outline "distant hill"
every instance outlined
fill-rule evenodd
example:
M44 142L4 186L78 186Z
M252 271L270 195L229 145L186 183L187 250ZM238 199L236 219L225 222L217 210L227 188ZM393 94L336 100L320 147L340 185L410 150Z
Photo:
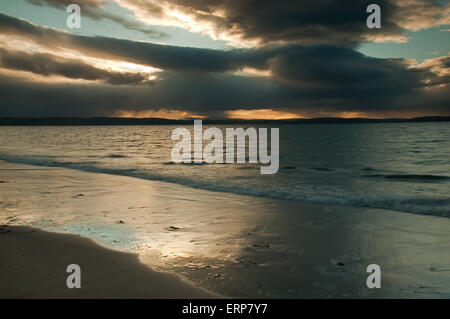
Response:
M80 118L72 117L49 117L47 118L0 118L0 125L4 126L13 125L17 126L46 125L52 126L63 125L189 125L193 123L193 119L187 120L175 120L156 118L127 118L105 117ZM333 123L345 124L352 123L375 123L398 122L446 122L450 121L450 116L432 116L430 117L420 117L409 119L394 118L390 119L345 118L324 118L302 119L274 120L245 120L231 119L219 120L207 119L203 120L203 124L240 124L244 125L249 124L312 124Z

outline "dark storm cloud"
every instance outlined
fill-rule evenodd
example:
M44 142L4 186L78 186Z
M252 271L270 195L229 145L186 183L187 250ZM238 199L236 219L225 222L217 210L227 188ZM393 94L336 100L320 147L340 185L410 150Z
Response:
M124 40L97 36L91 37L74 35L53 29L35 25L26 21L8 16L0 13L0 33L24 37L37 43L55 50L61 47L73 49L84 53L103 58L114 58L170 70L189 70L215 72L223 72L236 70L246 65L258 67L264 67L264 63L267 58L266 54L244 50L221 51L217 50L174 46Z
M268 61L269 68L276 78L288 83L308 88L313 88L319 86L340 89L344 87L355 89L357 94L358 90L375 90L383 94L394 94L429 85L448 83L448 77L440 77L427 67L417 68L410 68L407 59L380 59L366 56L352 49L332 46L292 46L278 49L274 55ZM425 84L426 79L431 81Z
M182 110L209 116L219 116L228 110L241 109L269 108L286 110L308 114L316 114L320 112L358 111L362 112L405 111L427 112L429 114L449 114L450 96L445 88L436 88L429 92L422 89L413 89L392 95L386 95L386 91L380 90L368 83L363 88L326 86L313 88L293 87L265 78L242 77L227 74L211 73L192 73L164 72L153 86L138 86L84 85L29 82L0 75L0 93L2 97L0 104L0 116L99 116L112 115L118 110L130 110L134 111L165 108Z
M104 81L110 84L120 85L123 84L139 84L147 82L147 75L140 73L125 73L115 72L94 67L81 61L73 59L63 59L50 54L42 53L36 53L30 54L18 51L10 51L0 48L0 66L9 69L25 71L47 76L56 75L72 79L97 80Z
M226 110L230 105L273 104L282 99L282 88L277 84L265 79L244 78L232 75L212 74L185 74L165 72L161 75L161 79L153 86L135 86L131 87L94 84L89 85L66 83L29 82L17 77L8 76L0 74L0 116L98 116L111 115L116 110L145 110L151 108L170 108L184 110L198 110L207 114ZM23 92L28 92L24 96Z
M430 0L379 0L374 2L381 7L382 29L368 29L365 22L369 14L366 11L368 4L375 3L371 0L316 0L312 1L270 0L227 0L223 1L211 0L121 0L118 4L132 11L141 22L127 19L110 13L104 10L105 0L80 0L76 2L82 7L83 13L95 19L107 19L121 24L128 29L132 29L155 35L155 31L143 28L141 23L158 24L161 20L166 25L171 25L206 34L214 38L224 39L232 44L245 47L254 45L255 40L259 45L274 44L323 44L354 45L363 41L404 41L406 37L405 30L416 30L448 24L450 9L450 5ZM65 9L73 0L26 0L34 4L51 6ZM173 15L173 10L185 17L184 19Z
M444 24L448 24L448 14L450 7L436 1L426 0L380 0L376 1L366 0L317 0L313 1L267 0L228 0L224 1L208 0L160 0L156 1L122 0L121 4L131 9L142 19L150 21L157 19L175 20L172 23L190 29L190 24L194 23L201 31L213 37L227 40L232 44L246 47L256 41L260 45L265 45L269 43L284 44L288 43L305 44L330 44L349 45L364 41L405 40L404 29L415 30ZM365 21L370 14L366 12L367 6L372 3L377 3L381 8L382 29L368 29ZM174 7L188 18L188 23L171 15L169 10ZM169 8L168 13L162 10ZM155 6L161 10L155 10Z
M57 53L61 48L77 50L84 54L105 58L144 64L163 69L152 86L144 85L139 86L83 85L28 82L3 74L0 83L1 102L0 107L0 116L87 116L110 115L117 110L142 110L160 108L180 109L208 115L236 109L274 108L299 112L321 112L344 111L376 112L402 110L421 110L429 114L436 112L450 114L450 95L445 90L448 86L448 61L442 58L433 60L428 64L412 67L403 59L383 59L368 57L350 48L327 45L302 46L298 45L227 51L179 47L99 37L78 36L34 25L27 22L0 14L0 32L21 37L52 49ZM270 77L253 77L233 75L231 71L236 71L248 67L272 72ZM17 62L14 68L19 69L30 62L26 60Z
M105 0L79 0L75 1L71 0L25 0L28 2L35 5L42 6L50 6L58 8L65 10L69 5L74 3L78 4L81 8L82 14L96 20L106 19L122 25L124 27L128 29L138 31L148 35L154 38L164 38L169 36L165 33L148 28L144 27L141 23L124 18L120 16L109 13L101 7L105 4Z
M382 0L376 1L383 9L383 30L369 30L365 24L367 16L366 7L374 1L358 0L334 1L326 0L302 1L242 0L234 1L192 0L188 1L180 0L172 0L179 5L200 10L206 9L210 11L220 9L226 13L224 18L215 20L217 29L223 31L234 29L236 33L242 34L243 40L261 39L263 43L280 41L287 42L297 42L305 44L317 43L338 44L356 43L364 39L365 35L377 33L382 34L400 34L401 30L394 22L394 14L396 7L388 0ZM205 20L212 19L208 16L203 16ZM203 19L199 14L199 20Z
M226 72L237 71L247 67L263 70L270 70L276 79L295 85L309 87L320 85L325 87L330 86L369 85L373 83L378 89L383 88L393 91L398 90L402 91L425 85L420 81L426 77L431 78L437 77L428 68L416 69L408 69L404 59L383 59L368 57L350 48L325 45L303 46L295 45L255 49L217 50L172 46L101 37L91 37L74 35L48 28L40 27L24 21L0 14L0 26L4 33L21 35L49 48L65 47L98 57L118 59L177 72ZM435 78L432 83L439 83L440 79Z

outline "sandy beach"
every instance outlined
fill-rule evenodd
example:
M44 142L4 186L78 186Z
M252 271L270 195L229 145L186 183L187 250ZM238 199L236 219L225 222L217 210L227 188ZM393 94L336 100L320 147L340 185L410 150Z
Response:
M165 315L191 318L277 316L284 312L303 314L300 298L318 313L323 308L339 313L338 307L319 307L311 299L450 299L450 0L322 1L279 1L79 0L1 0L0 13L0 298L114 298L113 312L119 298L178 299L184 300L145 302L158 305ZM67 285L69 265L80 265L81 287ZM214 306L200 305L202 298L213 298ZM135 307L123 307L129 315Z
M46 167L0 162L0 298L48 297L74 298L140 297L145 298L197 298L222 296L252 298L450 298L450 261L449 218L412 214L388 210L317 204L295 201L271 199L202 190L159 181L151 181L122 176L86 172L58 167ZM72 263L80 264L82 271L82 289L67 289L65 267ZM377 263L381 268L382 288L370 290L366 285L366 266Z
M46 232L27 227L13 226L0 226L0 247L2 258L0 265L0 298L171 298L218 298L219 295L197 288L175 276L170 274L153 271L141 263L134 254L120 252L102 247L90 240L76 235L58 234ZM80 289L68 289L65 283L68 274L63 270L74 261L80 266L82 273Z

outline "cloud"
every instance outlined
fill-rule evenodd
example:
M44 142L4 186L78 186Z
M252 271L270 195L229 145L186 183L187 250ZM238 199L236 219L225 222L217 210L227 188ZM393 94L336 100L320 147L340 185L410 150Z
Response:
M408 61L401 59L382 59L367 57L351 48L326 45L313 45L309 46L291 45L253 49L218 50L173 46L95 36L91 37L74 35L59 31L50 28L37 26L26 21L0 14L0 32L11 35L18 35L50 48L67 48L95 57L125 61L146 65L169 71L184 72L212 72L221 73L239 71L248 68L270 72L277 79L287 82L308 85L313 88L319 84L349 85L365 83L376 83L377 87L398 87L402 90L402 82L408 87L421 86L420 81L425 75L426 69L415 70L408 68ZM425 76L432 77L433 73L428 72Z
M384 88L380 90L369 82L359 87L344 87L324 86L313 89L300 86L292 87L268 78L244 77L227 74L209 73L198 73L162 72L160 79L151 86L114 86L106 84L97 84L91 85L36 82L31 82L5 75L0 75L0 93L2 97L0 104L0 116L105 116L117 114L118 110L125 111L138 112L163 109L185 111L192 114L214 117L226 117L227 111L238 110L269 109L313 116L326 113L363 112L367 114L389 112L428 114L450 114L450 99L448 87L415 88Z
M97 116L114 115L119 111L137 114L151 110L173 110L215 117L227 116L231 111L260 109L312 116L319 114L380 114L384 112L394 112L436 114L450 114L449 77L449 57L432 58L419 65L404 59L384 59L368 57L347 46L323 45L303 45L293 44L252 49L218 50L180 47L100 37L91 37L74 35L0 14L0 33L7 34L10 39L17 37L53 51L54 54L39 52L15 54L4 48L0 53L7 57L4 67L15 70L24 70L44 75L50 74L71 78L96 79L104 83L51 83L44 81L31 81L17 75L0 70L0 116ZM59 56L68 50L103 61L131 62L141 66L150 66L162 69L151 85L140 84L140 74L122 74L78 60L69 59ZM253 68L265 76L242 76L239 71Z
M224 40L232 45L242 47L252 47L270 44L329 44L350 45L365 41L381 42L386 41L404 42L407 38L404 29L415 31L436 26L450 24L450 4L442 5L430 0L376 0L382 11L382 29L368 29L366 25L367 14L366 7L374 1L364 0L322 0L297 2L293 1L250 0L228 1L200 0L151 0L147 1L135 0L115 0L119 5L132 11L137 19L149 25L159 25L174 26L205 34L214 39Z
M450 83L450 56L443 56L445 57L440 57L428 59L425 60L421 63L413 67L419 70L429 70L434 75L427 77L425 77L423 81L430 86L442 85Z
M450 3L444 4L439 4L439 1L427 0L395 0L395 3L398 8L398 25L406 30L417 31L428 28L441 26L450 25Z
M77 0L76 3L81 7L82 15L85 15L95 20L106 19L119 24L128 29L141 32L153 38L165 38L169 36L166 33L154 30L143 25L142 23L132 20L107 12L104 8L106 1L104 0ZM72 0L25 0L33 5L44 6L49 6L65 10L69 5L75 2Z
M0 67L10 69L30 72L46 76L60 76L71 79L81 79L93 81L97 80L116 85L129 84L136 84L149 83L149 75L142 73L136 73L116 72L95 67L78 60L72 59L66 59L60 58L54 55L43 53L37 53L31 54L18 51L10 51L0 48Z
M250 64L259 67L264 58L260 59L253 54L249 54L246 50L239 50L223 51L207 49L184 47L180 47L142 42L138 42L97 36L93 37L74 35L48 27L44 27L33 24L25 20L14 18L0 13L0 33L11 36L19 36L40 45L45 46L56 51L62 47L78 51L91 56L133 62L171 70L190 70L216 72L222 72L236 70L245 65Z

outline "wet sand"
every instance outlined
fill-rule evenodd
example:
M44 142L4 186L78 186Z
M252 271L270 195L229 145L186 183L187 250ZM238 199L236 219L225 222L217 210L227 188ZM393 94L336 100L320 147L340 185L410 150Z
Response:
M388 210L317 204L207 191L169 183L50 167L42 167L0 162L0 225L33 227L51 232L75 234L94 240L100 250L107 248L136 254L126 254L124 265L128 263L181 275L197 286L231 297L296 298L450 298L450 222L448 218L405 213ZM22 272L11 273L7 271L21 260L11 261L2 248L0 262L0 283L20 276L9 283L10 291L0 287L0 296L14 296L15 282L24 284L15 291L32 291L51 294L44 281L34 284L21 277ZM382 289L369 289L366 285L366 266L377 263L381 267ZM0 235L1 246L14 251L21 237L34 235L21 230ZM45 233L46 243L40 247L42 255L50 254L58 243L58 234ZM33 269L39 268L40 261L32 259L22 264ZM131 285L127 293L134 296L143 292ZM111 292L97 288L95 297L104 296ZM47 274L47 276L66 276L64 268L61 274ZM80 239L68 235L67 243ZM84 256L73 253L76 260ZM106 252L100 259L107 260ZM168 294L177 293L169 288ZM71 259L70 263L79 263Z
M196 288L173 275L154 271L140 263L136 255L116 251L100 247L91 240L76 235L58 234L46 232L27 227L13 226L0 226L0 249L1 253L0 272L0 298L218 298L219 296L202 289ZM66 272L67 266L74 263L79 264L81 271L81 288L75 288L69 289L66 284L67 277L71 274Z

